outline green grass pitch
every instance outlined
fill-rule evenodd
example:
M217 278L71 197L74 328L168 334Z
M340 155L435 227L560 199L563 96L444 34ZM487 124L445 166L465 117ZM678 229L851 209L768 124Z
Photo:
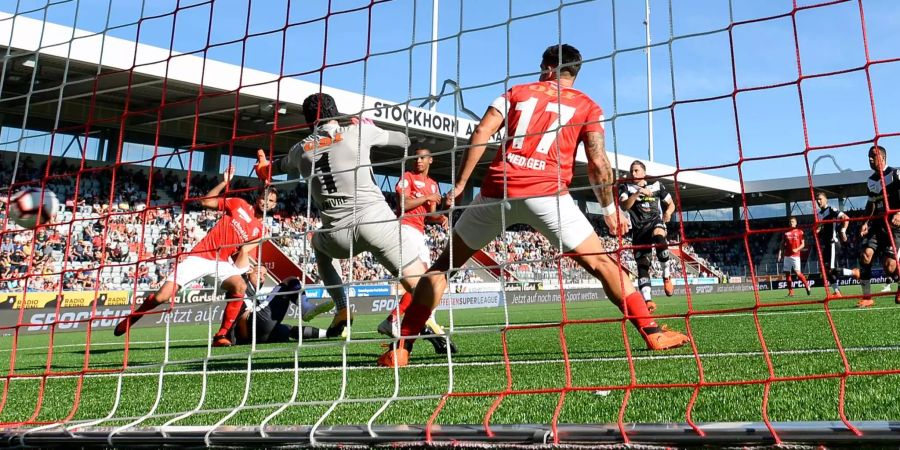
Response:
M101 426L123 426L142 418L138 425L258 425L277 410L269 425L314 424L330 409L323 425L364 424L392 397L396 397L376 419L375 424L426 423L444 394L507 390L508 377L499 331L507 315L510 324L558 322L562 317L559 303L501 308L454 311L454 339L460 349L449 371L447 355L436 355L428 343L418 342L410 367L399 369L399 385L392 370L374 366L384 342L373 330L382 315L359 316L353 326L353 341L258 346L252 354L248 346L207 350L208 325L138 328L132 335L127 368L122 374L6 379L6 397L0 417L3 424L106 419ZM624 419L629 422L684 422L689 401L702 372L705 383L752 381L756 383L702 387L691 412L694 421L762 421L764 382L771 375L751 312L691 316L689 323L698 356L689 347L663 352L649 352L629 325L626 332L632 349L633 381L620 323L571 324L564 327L573 390L564 393L559 423L610 423L616 420L626 392L618 387L639 384L630 393ZM828 375L799 381L771 382L767 412L771 420L838 420L840 376L845 369L822 304L761 309L757 315L775 378ZM900 345L897 332L900 309L891 296L879 298L875 309L854 309L855 299L830 302L834 322L852 372L900 369ZM23 335L16 346L14 375L40 374L49 369L56 372L122 368L125 340L113 337L110 330L96 330L91 337L89 357L85 357L86 332L57 333L48 359L48 335ZM565 389L567 381L558 327L508 331L507 342L511 390ZM900 374L846 376L845 412L850 420L897 420L900 415ZM489 423L550 423L560 398L559 392L505 395ZM435 424L481 424L497 396L449 397ZM693 296L695 310L721 310L753 306L753 293ZM619 317L618 311L606 301L567 304L569 319ZM658 314L683 314L688 311L685 297L657 298ZM2 337L2 373L9 374L12 337ZM761 293L762 303L784 302L784 291ZM660 321L679 330L687 329L684 317ZM446 326L451 321L448 312L440 312L437 319ZM651 384L675 384L683 387L639 387ZM322 317L312 323L324 327L330 319ZM812 298L823 298L824 290L815 288ZM845 294L858 294L857 288L847 288ZM800 289L797 299L807 298Z

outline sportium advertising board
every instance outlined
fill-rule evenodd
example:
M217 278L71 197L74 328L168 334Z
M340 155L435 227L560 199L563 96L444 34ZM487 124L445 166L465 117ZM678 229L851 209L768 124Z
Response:
M93 328L111 328L131 312L132 294L128 291L75 291L53 292L0 292L0 326L9 327L21 324L20 330L31 332L47 331L54 323L57 330L84 330L90 320ZM164 310L148 316L137 325L142 326L158 326L167 322L180 323L206 322L212 317L216 322L221 319L223 303L211 303L215 300L224 300L224 294L210 289L184 289L178 296L173 308L169 313ZM149 292L138 291L134 296L138 305ZM9 335L10 330L4 332Z

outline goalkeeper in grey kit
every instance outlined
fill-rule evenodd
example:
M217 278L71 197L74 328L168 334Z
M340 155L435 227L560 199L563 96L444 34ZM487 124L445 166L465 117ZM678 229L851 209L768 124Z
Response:
M303 101L303 112L312 134L293 146L286 157L269 162L261 149L255 169L260 179L267 182L270 176L283 173L299 173L307 182L314 201L319 210L324 225L313 234L312 244L320 277L335 304L336 314L328 330L328 337L339 335L352 320L338 262L368 250L393 276L400 276L399 281L409 293L414 290L419 278L426 270L425 264L419 259L417 248L412 240L402 235L399 221L375 181L370 156L372 146L409 147L409 139L405 133L384 130L370 123L358 123L342 126L337 119L340 114L333 98L327 94L320 93L311 95ZM436 344L443 344L440 348L448 349L449 337L435 335Z

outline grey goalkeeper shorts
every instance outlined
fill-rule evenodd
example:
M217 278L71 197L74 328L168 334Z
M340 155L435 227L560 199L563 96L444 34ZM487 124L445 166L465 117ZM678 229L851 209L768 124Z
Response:
M398 218L385 202L377 202L357 211L355 218L347 217L326 225L316 231L312 239L313 247L334 259L347 259L368 250L393 276L398 276L401 269L419 260L418 251L414 238L407 233L402 233Z

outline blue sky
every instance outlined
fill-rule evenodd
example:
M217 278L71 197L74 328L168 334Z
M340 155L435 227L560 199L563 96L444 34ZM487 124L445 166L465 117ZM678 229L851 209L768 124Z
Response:
M656 161L676 164L674 130L677 134L678 165L685 170L738 162L738 129L745 158L804 151L805 145L821 146L873 139L875 132L866 73L862 71L805 80L801 82L807 134L805 138L797 85L737 94L737 115L732 104L732 44L735 75L739 89L794 81L799 77L792 16L733 27L732 42L726 29L728 24L791 12L791 0L670 0L658 0L651 0L651 24L653 65L654 131ZM284 73L324 84L395 101L417 104L428 94L432 0L391 0L366 8L367 0L333 0L329 20L327 0L257 0L182 1L173 27L174 0L85 0L55 3L45 10L48 21L98 32L108 28L111 35L156 46L186 52L244 37L246 33L276 32L247 39L246 50L240 43L210 48L207 57L240 65L243 52L246 66L279 74L284 53ZM463 88L466 106L480 114L490 101L510 85L535 79L541 51L548 45L561 41L577 46L587 61L575 85L599 102L614 125L608 125L608 147L633 156L647 155L647 86L644 47L643 0L549 1L440 0L438 80L453 79ZM805 75L845 70L866 64L858 0L798 11L795 16L801 67ZM894 0L863 0L863 8L871 61L900 57L900 5ZM870 66L877 122L881 134L900 132L899 92L900 62ZM800 156L742 163L745 179L806 175L806 160ZM844 169L866 170L865 145L809 152L809 163L822 154L832 154ZM47 0L18 1L19 11L44 8ZM736 166L709 172L737 180ZM727 95L721 100L679 104L672 109L673 102ZM439 104L439 110L453 115L455 103L449 97ZM900 147L898 138L881 140L889 151ZM367 62L341 64L365 57L367 42L371 45ZM838 171L830 164L822 163L818 173ZM287 23L286 45L282 48L282 28ZM27 15L42 19L45 9ZM135 24L143 17L139 37ZM324 56L328 67L319 72ZM798 0L800 6L818 3ZM5 3L8 13L16 7Z

